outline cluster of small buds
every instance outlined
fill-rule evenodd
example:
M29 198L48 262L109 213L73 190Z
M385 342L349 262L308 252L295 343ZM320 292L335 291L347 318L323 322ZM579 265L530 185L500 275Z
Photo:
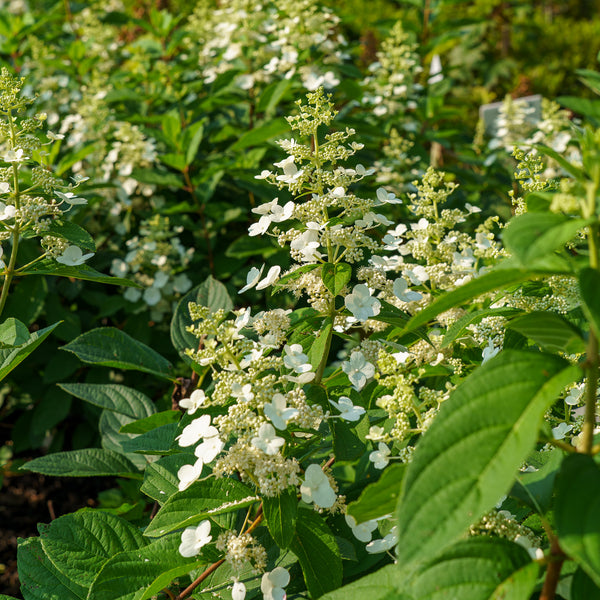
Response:
M241 576L243 572L249 569L256 574L264 572L267 565L267 555L264 548L251 534L247 533L237 534L232 531L224 531L218 537L216 543L216 548L225 554L225 559L231 568L235 576Z

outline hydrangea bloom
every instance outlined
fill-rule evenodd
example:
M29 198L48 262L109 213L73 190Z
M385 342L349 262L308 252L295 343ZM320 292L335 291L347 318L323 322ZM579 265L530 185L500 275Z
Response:
M374 376L375 372L375 368L373 364L367 361L362 352L358 351L353 351L348 361L342 363L342 369L349 379L354 388L359 391L364 387L368 379Z
M289 584L290 576L286 569L282 567L277 567L269 572L263 574L261 581L261 590L263 594L264 600L284 600L286 595L284 589Z
M359 284L353 287L353 292L345 297L345 306L353 315L359 321L365 321L370 318L379 314L381 308L381 304L379 300L371 296L371 292L366 284Z
M189 398L185 398L179 401L179 406L187 410L187 414L192 415L204 404L207 399L205 393L202 389L198 389L193 391Z
M256 447L264 452L268 455L276 455L279 449L286 441L282 438L277 436L274 427L268 423L263 423L259 428L257 437L252 438L251 442L252 446Z
M372 554L385 552L389 550L395 546L398 540L397 533L397 528L395 525L390 532L382 539L374 540L369 543L366 547L367 552L372 553Z
M408 290L408 282L402 277L401 277L394 280L393 285L393 291L395 296L399 299L404 302L419 301L422 297L421 293L416 292Z
M182 532L181 541L179 548L179 552L182 556L187 558L195 556L199 554L202 547L209 543L213 539L210 534L211 524L209 520L204 520L196 527L188 527Z
M186 489L200 477L204 464L201 458L192 465L184 465L178 470L177 475L179 481L178 488L180 492Z
M83 254L82 250L78 246L70 245L64 250L62 254L56 258L56 261L67 266L78 266L84 264L85 261L92 257L96 253L91 253Z
M298 414L298 410L294 408L286 408L286 398L281 394L278 393L273 396L271 403L265 403L263 410L265 415L273 424L278 429L285 430L287 426L287 422Z
M285 345L284 346L285 355L283 359L284 365L288 368L293 370L297 373L300 374L308 372L312 370L312 366L308 361L308 356L303 353L303 347L299 344Z
M388 446L382 442L379 442L378 446L378 450L371 452L369 456L369 460L374 463L374 467L377 469L383 469L389 462L389 456L391 452Z
M320 466L316 464L312 464L306 469L304 482L300 487L300 491L302 496L302 500L307 503L314 503L318 506L324 508L331 508L336 501L336 495L328 478L323 471Z
M341 396L337 402L330 400L329 401L333 406L339 410L341 414L339 416L344 420L353 422L358 421L365 412L363 407L353 405L352 401L349 397Z
M371 520L358 524L357 523L355 518L347 514L345 516L345 520L347 524L351 529L354 536L361 542L370 542L372 538L372 533L377 527L377 520Z
M219 435L218 434L218 430L214 427L210 425L211 419L210 415L203 415L192 422L184 428L182 432L177 438L180 446L187 447L197 443L202 438L207 438Z

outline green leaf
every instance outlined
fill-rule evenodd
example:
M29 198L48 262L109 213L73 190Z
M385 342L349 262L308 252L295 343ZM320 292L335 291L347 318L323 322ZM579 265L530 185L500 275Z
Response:
M407 577L405 573L399 566L394 564L385 566L377 571L340 588L321 597L322 600L413 600L413 598L406 589L407 585Z
M77 584L68 577L62 574L51 562L44 552L39 538L18 539L17 559L21 591L25 600L85 600L87 596L87 589Z
M585 174L580 168L570 163L559 153L553 149L543 144L533 144L532 146L543 154L553 159L567 172L577 179L581 181L585 180Z
M168 423L128 440L122 442L123 450L128 453L139 453L151 455L156 454L165 454L170 451L174 441L178 426L178 423Z
M580 454L573 454L565 458L556 480L555 520L560 546L566 554L580 565L597 586L600 586L600 468L591 456Z
M357 523L361 523L369 520L375 519L387 514L393 513L396 507L400 493L400 488L406 469L406 465L402 464L391 464L384 469L378 481L370 484L363 490L358 500L351 502L348 506L348 513L355 518Z
M166 379L171 379L171 365L167 360L148 346L136 340L121 330L110 327L94 329L81 335L60 349L74 353L81 361L86 363L113 367L125 370L135 370L153 374Z
M22 345L28 341L30 337L29 331L26 325L17 319L10 317L0 324L0 348L12 348Z
M333 328L333 321L330 317L326 317L323 321L319 334L312 343L308 352L308 358L314 370L318 368L323 358L329 350Z
M597 338L600 338L600 306L597 299L600 298L600 272L592 268L583 268L579 274L579 290L582 303L582 308L586 317L594 331Z
M197 349L199 341L192 333L185 331L187 327L193 324L188 307L190 302L210 308L212 314L219 309L229 311L233 309L233 303L224 285L210 276L203 283L189 291L178 303L172 319L170 329L171 341L184 360L191 361L183 352L188 348Z
M165 503L145 530L144 535L151 537L158 537L174 530L193 525L211 516L233 511L250 505L259 500L247 486L231 478L221 478L197 482L193 484L186 490L173 494Z
M153 414L149 416L129 423L120 428L120 432L125 433L140 434L148 432L163 425L174 423L178 423L181 417L182 412L175 410L168 410Z
M182 145L186 152L185 164L187 166L191 164L195 158L204 134L204 126L202 121L194 123L185 129L183 135L183 141Z
M134 169L131 175L131 177L143 183L154 184L167 187L172 187L178 189L184 187L184 181L182 177L170 172L162 172L155 169L150 170L148 169Z
M589 220L568 218L561 214L553 213L537 213L525 213L514 217L503 231L502 238L505 245L509 252L519 260L523 266L531 266L537 260L545 257L558 249L562 249L565 243L572 239L589 221Z
M529 600L536 583L539 569L538 565L532 562L526 550L521 546L505 539L482 537L462 541L449 548L445 552L419 571L412 588L414 596L420 600L441 600L451 598L463 600L488 600L506 598L513 600Z
M256 146L261 144L268 140L281 135L289 131L289 125L284 118L277 118L275 119L270 119L264 124L254 128L240 136L236 142L228 149L231 151L239 151L252 146Z
M139 471L126 457L119 453L103 449L93 448L88 448L70 451L59 452L36 458L24 464L20 469L53 476L74 477L101 476L118 476L134 478L140 478Z
M42 548L55 567L72 581L83 587L89 588L103 564L118 553L143 547L147 543L138 529L123 519L111 514L97 510L83 509L76 513L65 515L51 522L49 526L42 531L41 539Z
M507 287L525 280L529 280L535 275L532 271L520 268L499 268L491 271L466 283L452 291L445 293L428 306L411 318L403 332L412 331L427 323L441 313L459 305L463 304L488 292Z
M268 237L250 237L246 234L232 242L225 251L225 256L232 258L244 258L261 256L264 259L277 252L277 249Z
M464 315L452 324L448 329L442 341L441 348L447 347L464 333L469 325L478 323L484 318L492 316L513 316L521 313L522 311L518 309L510 307L503 307L494 309L490 308L477 310L468 313Z
M293 538L298 514L298 502L296 490L288 490L277 496L263 498L263 511L270 534L278 545L283 548L287 548Z
M141 491L162 505L169 498L178 491L178 487L179 481L176 474L181 467L187 464L192 464L196 461L196 457L192 454L178 453L180 454L169 455L162 458L155 462L149 464L144 471L144 480L141 489Z
M17 599L11 596L6 595L4 594L0 594L0 600L17 600Z
M91 586L89 593L89 598L95 600L139 600L151 598L172 582L175 578L185 574L209 562L204 550L200 555L190 558L184 558L179 554L178 549L181 539L181 535L165 536L140 549L117 554L105 563Z
M571 597L573 600L577 599L594 600L600 600L600 589L588 575L579 567L575 572L572 579L571 590Z
M306 585L311 596L316 598L340 586L342 581L342 562L340 552L334 536L321 516L314 512L312 508L299 507L295 533L289 547L297 557L301 565Z
M156 410L152 401L144 394L135 389L118 384L63 383L62 383L58 386L68 393L95 406L125 415L134 419L143 419L153 414Z
M356 430L360 425L364 429L363 436L368 433L368 423L369 419L367 415L364 415L360 422L355 425L340 419L332 419L331 426L333 437L333 446L337 461L347 461L356 460L365 454L366 447L360 436Z
M533 311L515 319L509 322L507 327L514 330L523 335L532 339L544 349L551 352L557 352L580 353L585 351L586 344L581 334L575 326L570 323L563 317L557 314L544 311Z
M32 275L46 275L64 277L108 284L132 287L142 287L138 284L128 279L105 275L85 264L77 266L65 266L51 259L44 259L19 272L19 276Z
M85 252L96 252L96 246L95 242L91 235L84 229L71 221L57 220L52 220L48 228L44 233L59 237L67 240L70 244L78 246Z
M352 269L350 265L346 263L330 264L332 263L326 263L322 265L322 271L321 271L323 282L329 291L335 296L340 295L342 291L351 279L352 273Z
M74 153L67 154L57 165L54 173L57 178L61 176L76 163L79 162L97 150L98 147L95 143L84 147Z
M458 538L508 491L520 466L533 450L544 413L565 386L580 377L580 370L555 355L520 351L503 351L469 375L443 405L431 426L417 444L413 459L407 470L397 512L399 531L398 557L402 564L428 557Z
M261 113L263 112L269 114L273 112L273 111L279 103L281 99L290 88L292 84L291 79L282 79L279 81L273 82L265 89L260 98L256 108L256 113Z
M0 382L44 341L60 323L59 322L31 334L27 342L15 349L11 348L4 349L0 349Z

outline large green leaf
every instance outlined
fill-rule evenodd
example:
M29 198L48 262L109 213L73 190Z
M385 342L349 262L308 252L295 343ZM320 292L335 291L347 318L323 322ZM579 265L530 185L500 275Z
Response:
M558 249L562 249L565 243L572 239L589 221L581 219L573 219L557 213L539 213L523 213L513 218L503 232L502 238L507 250L525 266L530 266L538 259L543 258Z
M583 310L595 333L597 338L600 338L600 305L598 301L600 297L600 271L590 268L583 268L579 274L579 289Z
M210 553L209 549L203 549L200 555L190 558L184 558L177 551L182 538L179 534L159 539L140 549L117 554L105 563L91 586L89 593L89 600L138 600L150 598L171 583L174 579L214 560L214 552Z
M578 568L573 575L571 587L571 598L574 600L578 599L593 600L600 600L600 589L582 568Z
M444 403L432 425L417 444L413 460L407 469L397 513L400 535L398 550L399 559L403 564L433 555L460 536L508 491L520 466L532 451L545 410L554 402L562 389L580 376L580 370L555 355L512 350L502 352L472 373L451 395L450 399Z
M196 461L196 457L192 454L180 453L179 454L169 455L162 458L155 462L149 464L144 471L144 480L141 489L141 491L162 505L174 494L178 491L179 481L177 477L177 473L180 468L186 464L191 465Z
M312 597L316 598L340 586L342 581L342 561L336 539L323 519L311 508L300 507L298 511L298 519L296 525L296 530L289 547L299 560L307 587Z
M0 349L0 382L44 341L60 323L59 322L31 334L28 341L21 345L15 348L8 348Z
M585 351L586 343L578 329L563 317L557 314L545 311L533 311L509 321L508 327L527 337L531 338L544 349L551 352L558 351L570 353L581 353Z
M403 570L397 565L388 565L379 570L325 595L320 598L323 600L413 600L413 596L411 596L407 590L407 577Z
M44 552L39 538L32 537L27 539L18 539L17 559L21 592L25 600L86 600L88 590L61 573L52 563Z
M341 291L343 290L350 280L352 275L352 269L350 265L346 263L330 264L332 263L325 263L322 267L322 275L323 283L331 293L334 296L340 295Z
M47 232L53 235L67 240L70 244L78 246L84 252L96 252L96 246L93 237L84 229L71 221L53 220L50 224Z
M263 498L263 512L268 527L272 537L279 546L283 548L288 547L294 535L296 522L298 514L298 500L296 491L288 490L277 496Z
M502 598L513 600L528 600L536 584L539 568L537 564L532 562L526 550L513 542L499 538L473 538L455 544L421 570L414 581L412 589L414 596L420 600L444 600L452 598L463 600L498 600Z
M392 464L385 468L378 481L368 485L361 494L358 500L351 502L348 506L348 512L359 523L381 517L387 514L393 513L397 504L400 491L400 486L406 470L406 465L402 464Z
M120 432L137 434L146 433L154 429L163 425L180 422L182 411L174 410L168 410L155 413L146 417L133 421L121 427Z
M141 478L138 469L124 455L105 449L87 448L78 450L59 452L36 458L24 464L20 469L52 476L75 477L98 476L118 476L134 478Z
M105 275L91 267L84 264L77 266L69 266L63 265L51 259L44 259L32 265L23 271L19 271L19 275L47 275L65 277L107 284L134 287L142 287L137 283L127 279Z
M111 514L97 510L84 509L76 513L65 515L56 519L42 531L41 540L42 548L55 567L73 582L84 587L89 587L104 563L113 556L121 552L137 549L145 545L146 541L138 529L123 519Z
M173 345L184 359L190 360L183 354L187 348L197 349L199 341L195 336L185 329L193 324L188 307L190 302L210 308L214 314L219 308L229 312L233 307L233 303L224 285L210 276L204 282L187 293L179 302L172 318L170 332Z
M237 151L242 150L248 147L262 144L266 141L283 134L289 130L289 125L284 118L269 119L266 123L242 134L230 148L231 151Z
M0 326L0 348L9 349L13 349L26 343L30 337L30 333L26 325L14 317L8 317Z
M556 479L555 519L560 546L571 558L577 562L594 581L600 587L600 468L591 456L580 454L573 454L564 459L562 467Z
M145 530L144 535L151 537L158 537L177 529L193 525L211 516L233 511L250 505L260 500L247 486L231 478L222 478L196 482L186 490L173 494L164 504Z
M122 414L137 420L145 418L153 414L156 410L152 401L144 394L135 389L118 384L61 383L60 387L67 392L80 399L102 408Z
M172 379L170 363L153 349L133 338L121 330L110 327L94 329L81 335L71 342L61 348L73 353L82 361L86 363L113 367L125 370L135 370L150 373L166 379Z
M125 441L122 444L123 450L128 453L140 453L149 455L153 455L157 454L161 455L169 453L173 444L178 427L178 423L168 423Z

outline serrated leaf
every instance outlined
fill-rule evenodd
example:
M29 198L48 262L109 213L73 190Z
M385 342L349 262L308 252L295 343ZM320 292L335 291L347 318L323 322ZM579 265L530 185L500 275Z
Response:
M508 491L520 466L533 449L545 410L552 404L565 386L580 377L580 370L555 355L520 351L503 351L469 375L443 405L429 429L419 441L405 477L397 512L399 531L398 557L402 564L428 557L457 539Z
M175 493L178 492L179 481L177 477L177 473L180 468L187 464L191 465L196 461L196 457L192 454L180 454L169 455L162 458L155 462L149 464L144 471L144 480L141 487L141 491L162 505Z
M44 259L19 272L19 276L32 275L46 275L71 278L114 285L140 288L141 286L136 282L123 278L109 276L103 274L91 267L84 264L77 266L65 266L51 259Z
M70 394L89 403L107 410L117 412L137 420L152 415L156 409L152 401L144 394L136 389L117 384L66 383L62 383L58 386Z
M44 341L60 323L59 322L31 334L28 341L17 348L12 348L0 349L0 382Z
M75 513L62 516L52 521L40 536L42 548L52 563L58 570L75 583L86 588L90 586L104 563L118 553L139 548L145 545L146 541L138 529L123 519L111 514L97 510L84 509Z
M457 543L442 554L420 570L411 588L415 597L421 600L439 600L453 598L464 600L497 600L508 597L512 600L529 600L536 583L539 569L538 565L532 562L526 550L513 542L499 538L474 538Z
M330 264L332 263L323 263L321 273L323 282L326 287L332 294L334 296L340 295L342 291L351 279L352 273L352 269L350 265L346 263Z
M153 349L118 329L110 327L94 329L79 336L74 340L60 349L74 353L81 361L86 363L113 367L125 370L135 370L153 374L166 379L171 379L171 364Z
M579 274L579 290L582 303L582 308L595 333L596 337L600 339L600 307L598 303L598 298L600 298L600 272L592 268L583 268Z
M30 333L26 325L17 319L12 317L10 317L0 324L0 347L7 347L12 348L22 345L30 339Z
M296 522L298 514L298 500L296 491L288 490L277 496L263 498L263 512L270 534L278 545L283 548L288 547L294 535Z
M299 560L308 590L312 597L317 598L341 585L342 579L342 562L340 552L334 536L321 516L316 513L310 508L299 507L296 530L289 547Z
M95 600L139 600L149 598L155 595L177 577L185 574L196 568L209 563L212 556L207 556L204 548L200 555L190 558L184 558L179 554L178 549L181 539L181 535L165 536L140 549L117 554L104 564L90 588L89 598Z
M580 454L573 454L565 458L556 480L556 497L554 514L560 546L576 563L580 565L596 585L600 586L600 468L591 456Z
M88 589L77 584L58 570L44 553L39 538L32 537L25 540L19 539L17 554L18 569L21 586L21 592L26 600L86 600Z
M48 228L47 233L61 238L66 240L72 244L77 246L85 252L96 252L96 245L94 240L90 234L84 229L71 221L52 220Z
M144 535L151 537L158 537L174 530L193 525L208 517L236 510L250 505L260 500L247 486L231 478L222 478L196 482L187 489L172 495L158 512L145 530Z
M133 421L121 427L120 432L125 433L140 434L148 432L163 425L180 422L182 412L175 410L168 410L153 414L147 417Z
M59 452L36 458L24 464L20 469L53 476L74 477L101 476L118 476L134 478L141 478L138 470L128 459L121 454L104 449L92 448Z
M103 449L110 450L126 456L139 470L143 470L148 463L146 457L136 454L125 452L122 444L127 440L131 439L131 435L119 433L120 428L131 421L130 417L119 413L107 410L102 410L98 424L98 431L101 437L101 445Z
M525 213L514 217L503 231L502 237L504 244L510 253L516 257L525 266L529 266L539 259L544 258L558 249L562 249L565 243L572 239L589 221L589 220L568 218L561 214L553 213L537 213Z
M159 454L161 455L169 453L173 444L178 427L178 423L168 423L139 435L131 439L122 442L123 450L127 453L138 453L150 455Z
M406 470L406 465L402 464L391 464L385 468L378 481L370 484L363 490L358 500L351 502L348 506L348 513L355 518L357 523L361 523L369 520L376 519L384 515L393 513L396 507L400 493L401 483Z
M224 285L210 276L205 281L188 292L178 303L172 319L170 329L171 341L184 360L191 362L184 352L187 348L197 349L199 341L194 335L185 329L194 323L190 316L188 306L190 302L210 308L212 314L219 309L227 311L233 310L233 303Z
M406 591L408 577L398 565L388 565L360 579L342 587L321 597L321 600L417 600Z
M568 348L569 353L579 353L585 351L586 343L577 328L560 315L544 311L533 311L509 321L507 327L533 340L544 349L551 352L565 352Z

